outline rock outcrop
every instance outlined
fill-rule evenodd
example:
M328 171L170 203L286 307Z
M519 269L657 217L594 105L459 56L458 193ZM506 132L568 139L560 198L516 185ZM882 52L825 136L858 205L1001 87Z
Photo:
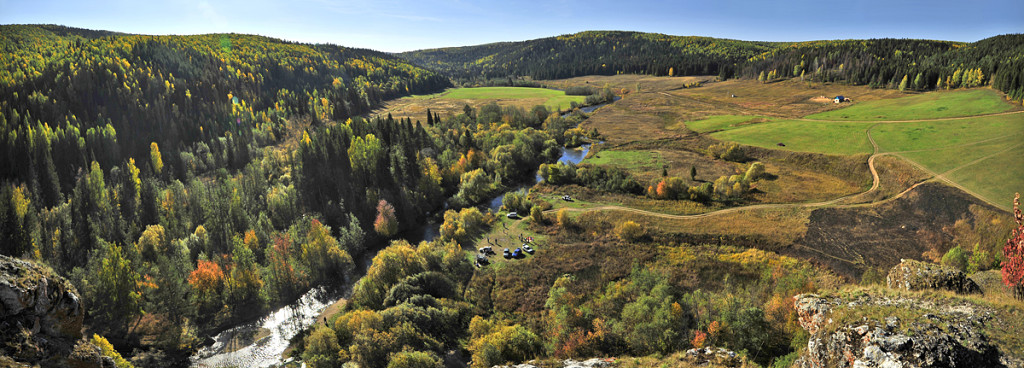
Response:
M701 349L696 348L685 351L685 360L691 364L697 366L701 366L713 364L717 367L744 367L746 362L743 357L739 356L736 352L722 348L705 347Z
M981 331L980 327L989 322L992 311L971 304L941 305L910 298L893 298L862 295L853 300L844 300L840 298L826 298L811 294L795 296L795 304L801 325L811 333L806 352L797 360L796 366L804 368L843 367L1003 367L999 351ZM904 320L894 315L876 315L879 310L900 310L903 316L912 316L913 320ZM832 321L832 314L842 315L842 320Z
M561 365L562 368L609 368L613 367L610 359L594 358L593 358L582 361L578 361L571 359L564 360ZM491 368L539 368L535 365L530 363L523 363L518 365L506 366L495 366Z
M889 288L909 290L936 289L948 290L963 294L980 293L981 289L974 281L970 279L962 272L952 267L906 259L902 259L900 264L896 265L888 274L887 283Z
M47 367L95 367L112 366L112 360L102 357L97 348L82 337L84 309L77 291L72 284L49 269L32 262L0 255L0 356L5 357L0 362L14 362Z

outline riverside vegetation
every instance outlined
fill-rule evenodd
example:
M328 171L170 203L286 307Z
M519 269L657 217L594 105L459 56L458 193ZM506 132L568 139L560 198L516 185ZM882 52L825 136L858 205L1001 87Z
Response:
M627 33L589 32L544 40L398 55L327 45L306 45L247 35L142 36L50 26L3 26L0 116L4 158L0 204L1 252L48 265L81 291L87 334L141 366L188 355L210 334L288 302L315 285L353 286L345 306L295 339L290 355L312 366L414 367L459 360L481 367L533 359L610 356L667 364L692 347L724 347L738 352L743 364L784 367L804 354L811 335L801 327L793 296L879 282L879 274L898 262L876 240L890 234L898 257L943 261L983 277L1024 254L1003 242L1011 236L1005 196L1019 181L1019 174L998 184L949 172L995 174L993 161L1013 170L1020 128L1019 35L999 36L972 44L899 40L781 44ZM515 54L532 43L570 45L557 63L469 63L492 54ZM536 254L474 267L474 249L495 242L518 248L518 237L536 239ZM517 221L475 206L537 175L544 181L531 190L505 196L505 208L528 217ZM534 95L586 104L622 99L588 116L553 104L511 101ZM562 147L598 142L581 165L555 163ZM989 287L979 299L1001 310L1016 308L1005 290ZM423 243L409 233L433 217L442 221L438 238ZM845 94L858 101L844 109L810 100L821 94ZM904 92L992 85L993 89L925 93L896 100ZM1017 360L1013 343L992 331L999 354ZM620 64L594 65L594 55L632 54ZM520 87L509 89L443 91L454 84ZM1001 204L993 205L938 182L945 180ZM846 147L822 137L865 134ZM619 72L671 76L699 74L720 76L677 78L625 75ZM999 145L977 151L966 148L984 141ZM884 120L930 120L885 126ZM899 61L870 61L895 52ZM795 130L815 136L802 144ZM358 262L373 258L363 275ZM963 121L964 115L999 114ZM1019 272L1005 279L1020 286ZM536 89L541 83L566 92Z

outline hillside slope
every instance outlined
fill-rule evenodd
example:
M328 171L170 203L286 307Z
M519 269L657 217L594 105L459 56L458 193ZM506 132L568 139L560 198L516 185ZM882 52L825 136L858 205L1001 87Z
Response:
M398 55L415 63L462 79L485 78L504 78L510 76L528 76L538 79L553 79L587 75L613 75L620 73L663 75L695 75L718 74L721 69L781 46L776 43L742 41L704 37L687 37L648 33L612 31L589 31L575 34L518 42L495 43L475 46L436 49L407 52Z
M66 190L77 170L94 158L107 168L131 156L142 162L154 141L163 149L171 166L179 167L177 151L200 141L212 146L228 132L247 139L255 129L281 136L274 128L287 114L308 114L316 120L341 120L367 112L384 100L405 94L432 92L450 85L445 78L382 52L331 45L300 44L259 36L231 34L184 36L154 36L122 34L46 25L0 25L0 116L0 150L4 156L0 177L31 181L47 181L28 168L49 158L59 166L59 181Z
M723 78L737 77L756 78L768 81L778 78L796 77L825 82L840 82L884 88L919 90L970 87L990 84L1017 99L1024 99L1024 35L1018 34L996 36L972 43L906 39L835 40L797 42L764 42L677 36L637 32L590 31L574 34L517 42L496 43L473 46L414 51L397 54L412 62L464 81L526 77L537 79L555 79L589 75L611 75L626 73L657 75L718 75Z

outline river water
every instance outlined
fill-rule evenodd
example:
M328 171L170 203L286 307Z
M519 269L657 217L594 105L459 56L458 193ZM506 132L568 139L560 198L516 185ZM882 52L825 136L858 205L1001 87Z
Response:
M289 344L289 340L316 322L315 318L326 308L344 296L342 292L331 292L322 286L309 291L294 302L259 319L226 330L216 336L212 345L201 348L190 360L190 366L197 368L230 367L275 367L289 365L281 356ZM430 241L439 235L439 223L432 221L411 233L409 237L411 242ZM578 148L562 148L562 154L558 160L560 162L579 164L589 152L591 144L585 144ZM501 206L505 192L485 202L486 206L481 208L497 211ZM510 192L530 188L542 179L537 174L533 181L513 188ZM583 112L590 113L606 104L580 108ZM372 259L372 254L364 259L364 271Z
M223 367L227 366L244 367L267 367L284 364L281 355L289 344L290 339L312 324L319 313L339 299L338 293L331 293L321 286L310 290L290 305L283 307L256 321L237 326L218 334L214 339L214 344L203 348L191 359L191 366L196 367Z

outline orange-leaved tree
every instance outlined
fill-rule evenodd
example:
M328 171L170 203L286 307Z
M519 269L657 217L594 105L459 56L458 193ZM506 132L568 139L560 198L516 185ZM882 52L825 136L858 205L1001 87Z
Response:
M214 262L200 259L195 270L188 276L188 281L194 292L193 296L195 297L200 310L219 308L220 293L223 286L225 276L220 266Z

